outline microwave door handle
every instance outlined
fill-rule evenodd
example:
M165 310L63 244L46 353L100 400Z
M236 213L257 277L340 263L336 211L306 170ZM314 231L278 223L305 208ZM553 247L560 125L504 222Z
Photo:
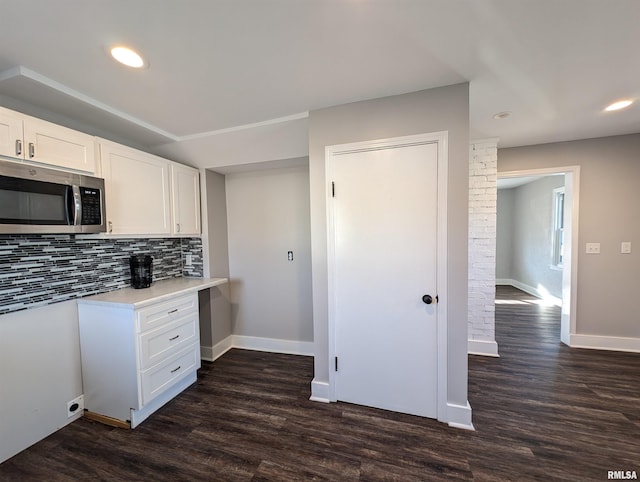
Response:
M74 185L67 187L67 201L68 223L69 225L76 226L81 224L81 199L79 186Z
M73 225L75 221L75 204L74 199L73 190L72 186L65 186L65 196L66 218L65 220L67 225Z

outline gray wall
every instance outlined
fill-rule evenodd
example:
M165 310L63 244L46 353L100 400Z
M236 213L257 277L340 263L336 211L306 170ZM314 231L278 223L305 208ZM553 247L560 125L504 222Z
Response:
M636 303L640 296L640 218L637 213L640 202L640 134L505 149L500 149L498 156L498 172L576 165L580 166L578 255L576 329L576 334L640 338L640 327ZM587 242L601 242L601 255L587 255L584 248ZM632 241L632 254L620 254L621 241Z
M498 221L497 228L498 234L497 255L500 260L498 264L503 272L497 278L513 279L542 293L546 291L554 297L562 298L562 270L551 267L552 256L551 247L553 212L553 190L564 185L564 175L548 176L515 188L498 191ZM506 196L508 201L501 200L501 196Z
M313 332L311 287L311 255L309 201L309 172L305 161L305 166L251 171L226 175L226 185L232 313L232 332L236 335L295 341L313 341ZM287 251L293 251L293 261L287 261Z
M200 175L204 177L204 186L202 190L203 216L203 247L207 252L208 264L205 269L205 276L227 278L229 277L226 194L224 176L208 170L202 170ZM200 331L203 356L214 355L206 348L211 348L231 334L231 323L229 285L225 284L206 290L201 291L199 295L200 313Z
M497 214L496 237L496 279L512 279L513 238L513 209L515 189L499 189L497 193Z
M309 117L309 134L312 256L313 264L313 308L315 353L314 370L315 382L328 383L329 375L327 264L327 237L326 214L325 146L354 142L441 131L449 131L448 224L448 256L447 263L449 299L447 301L449 332L448 357L448 402L463 405L467 404L467 298L469 135L468 114L469 108L468 83L450 86L312 111Z

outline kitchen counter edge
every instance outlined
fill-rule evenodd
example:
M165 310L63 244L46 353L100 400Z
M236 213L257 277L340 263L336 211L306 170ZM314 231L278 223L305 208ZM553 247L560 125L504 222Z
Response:
M228 278L198 278L180 277L153 282L149 288L140 289L128 288L124 288L106 293L81 298L76 301L79 304L102 305L134 309L138 309L148 305L160 302L181 295L186 294L221 285L228 282Z

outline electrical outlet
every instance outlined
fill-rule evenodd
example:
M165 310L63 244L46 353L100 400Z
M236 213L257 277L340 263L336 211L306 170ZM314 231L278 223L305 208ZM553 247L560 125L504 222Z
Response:
M589 254L600 254L600 243L586 243L586 253Z
M630 254L631 252L631 242L622 242L621 245L621 253L624 254Z
M192 255L191 253L187 253L185 256L185 265L188 266L192 266L193 262Z
M75 415L84 411L84 399L82 394L80 396L68 402L67 403L67 419Z

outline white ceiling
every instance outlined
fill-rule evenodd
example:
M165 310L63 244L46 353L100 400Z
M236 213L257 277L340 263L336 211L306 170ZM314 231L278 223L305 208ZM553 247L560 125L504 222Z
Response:
M634 0L181 0L0 0L0 104L35 114L135 145L202 168L307 156L307 113L314 109L463 82L470 82L470 118L473 138L498 137L504 147L640 132L640 104L618 113L602 113L602 107L619 98L640 98L640 1ZM147 70L135 71L116 64L104 53L107 46L123 42L141 51L151 64ZM495 121L494 113L512 111L510 118Z

